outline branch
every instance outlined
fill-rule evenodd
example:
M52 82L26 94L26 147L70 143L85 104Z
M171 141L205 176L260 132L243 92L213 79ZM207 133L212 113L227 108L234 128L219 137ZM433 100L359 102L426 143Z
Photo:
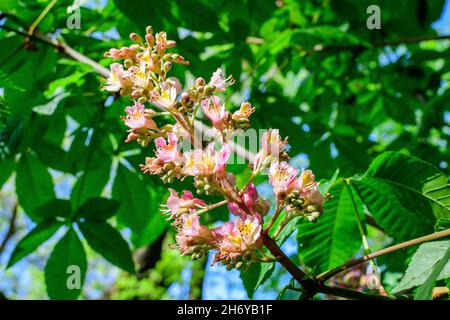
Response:
M342 288L328 286L322 284L317 288L317 292L344 298L350 299L373 300L396 300L397 298L389 296L378 295L374 294L365 293L353 290Z
M315 46L310 50L305 50L308 54L330 51L339 50L360 51L375 48L379 48L388 46L392 46L404 44L414 44L419 43L425 41L435 40L437 41L450 39L450 35L441 35L439 36L425 36L409 38L392 41L380 42L373 42L369 46L357 44L353 45L346 45L324 46L319 44ZM261 38L249 36L245 42L258 45L263 45L265 42L265 40Z
M8 230L5 236L5 237L0 245L0 254L3 252L6 246L10 239L16 231L15 223L17 218L18 206L17 202L16 202L13 208L12 214L10 220Z
M370 260L382 255L406 248L411 246L438 239L443 237L450 236L450 229L438 232L411 240L377 251L373 253L369 254L357 259L353 259L349 261L343 265L330 270L320 274L317 278L318 281L323 282L327 281L330 278L342 272L343 271Z
M316 281L312 279L307 277L305 273L296 266L286 255L280 248L272 238L265 232L263 232L262 237L264 244L274 257L278 259L280 263L294 278L306 291L311 292L316 292Z

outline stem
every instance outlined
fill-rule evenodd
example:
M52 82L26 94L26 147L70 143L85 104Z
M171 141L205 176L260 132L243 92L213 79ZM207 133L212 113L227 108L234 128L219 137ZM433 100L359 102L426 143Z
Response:
M192 126L194 125L195 117L199 107L201 103L199 101L196 106L194 108L193 112L191 116L190 122Z
M441 231L425 236L414 239L392 246L375 252L357 259L353 259L349 261L341 266L335 268L320 274L317 278L318 281L323 282L327 281L330 278L342 272L343 271L377 257L386 254L415 245L434 240L438 239L443 237L450 236L450 229Z
M395 297L379 295L360 292L359 291L351 290L343 288L333 287L321 284L317 287L317 292L332 295L349 299L375 300L396 300Z
M3 240L0 245L0 254L3 253L3 252L7 245L9 241L16 231L16 223L18 210L18 206L17 201L14 205L9 223L9 226L4 239Z
M28 34L31 35L35 32L34 31L38 25L45 17L48 13L53 7L56 4L57 0L52 0L44 9L34 22L32 24L28 30Z
M282 211L284 207L277 205L276 209L274 213L265 230L265 232L269 233L268 232L275 222Z
M200 214L211 210L226 204L230 201L226 199L226 200L221 201L217 203L209 205L204 208L195 212L198 214Z
M364 251L366 255L371 253L370 247L367 239L367 235L360 217L356 203L350 181L350 179L345 179L345 184L348 192L350 196L350 201L351 199L353 209L357 223L360 234L361 234Z
M259 171L256 171L252 172L250 177L249 177L247 182L246 183L242 188L240 192L243 193L245 193L250 185L254 179L259 173Z
M91 161L93 156L97 138L98 132L98 125L102 120L104 114L105 108L103 104L102 104L97 112L97 114L94 120L92 134L88 148L86 161L83 173L80 179L80 186L77 193L76 198L75 205L77 208L80 204L81 196L84 188L86 177L89 171L89 165ZM72 217L76 214L73 212Z
M285 254L271 237L264 231L262 234L263 243L275 258L277 258L281 265L293 276L296 281L304 287L307 291L312 292L316 292L316 283L312 278L307 278L306 274L295 265Z

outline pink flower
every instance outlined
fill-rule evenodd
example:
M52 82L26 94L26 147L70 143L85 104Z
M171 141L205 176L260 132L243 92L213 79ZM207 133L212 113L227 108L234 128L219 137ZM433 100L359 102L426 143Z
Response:
M246 102L242 103L239 110L235 112L234 112L232 116L233 120L248 121L248 119L253 112L255 112L255 108L249 103L251 102Z
M299 183L300 188L306 188L313 187L318 184L315 181L315 176L311 170L302 170L302 172L300 176Z
M284 199L284 197L296 188L298 188L297 177L298 170L291 166L286 162L275 162L271 164L269 172L269 182L273 187L274 192L278 199Z
M286 140L282 140L279 134L279 129L269 129L262 135L261 140L261 147L256 156L254 162L254 168L264 167L274 160L278 161L281 153L285 150L285 146L288 142Z
M146 117L145 112L145 106L136 102L133 106L126 107L125 111L127 115L124 119L125 125L132 129L138 129L147 128L153 130L157 130L156 123L151 119Z
M191 244L212 244L214 240L213 234L210 229L200 223L200 218L197 214L188 213L182 215L176 225L178 228L178 234L181 236L188 237Z
M156 156L165 163L170 162L180 162L182 158L181 153L177 150L178 137L169 131L168 136L168 144L164 138L160 137L154 140L155 144L157 148L156 152Z
M323 204L324 200L323 196L322 195L317 189L318 188L314 188L312 189L308 189L300 194L300 195L305 201L305 205L317 205L321 206Z
M126 59L128 58L133 59L136 55L136 51L130 48L126 47L122 47L121 49L112 48L107 52L103 55L106 57L111 57L115 59Z
M140 166L141 170L143 173L157 174L162 170L164 163L163 161L157 158L153 157L146 157L145 162L145 164L141 164Z
M179 80L175 77L168 77L166 81L170 86L176 90L176 93L177 95L181 93L182 89L182 86Z
M223 144L221 150L217 153L215 153L216 159L216 164L214 170L216 174L219 178L222 178L226 176L226 165L228 160L231 153L231 149L230 148L227 144Z
M250 208L253 208L257 199L258 199L258 193L253 183L251 183L244 194L242 196L243 201L246 206Z
M229 201L227 205L228 210L233 214L239 216L245 215L246 213L237 203Z
M225 91L226 88L231 85L235 82L231 75L227 78L226 79L224 71L220 68L218 68L213 74L210 80L209 85L215 87L215 91L217 92L221 92Z
M125 142L128 143L139 138L140 135L135 133L131 130L130 130L129 134L128 134L126 139Z
M250 183L250 185L244 194L242 194L241 198L243 202L243 203L248 210L249 211L246 211L239 206L239 204L230 201L227 205L228 209L232 214L244 217L249 213L252 214L256 214L256 210L255 210L257 203L258 205L260 204L258 200L259 196L257 191L254 185Z
M163 82L161 83L160 84L160 88L159 90L155 89L151 91L151 95L150 102L154 105L160 108L164 109L168 109L172 107L176 100L178 88L171 85L167 82Z
M248 215L244 219L239 217L234 222L229 222L213 231L213 234L216 238L219 248L218 260L232 260L237 258L247 251L256 249L262 247L261 231L262 229L261 222L256 216Z
M222 131L225 127L225 122L227 114L225 110L224 104L221 102L219 98L215 96L210 96L212 97L203 99L201 103L204 114L210 119L212 123L215 128Z
M131 87L132 85L132 81L131 81L129 72L123 70L123 66L122 65L117 63L113 63L110 67L110 74L107 80L106 79L106 84L103 88L108 91L112 92L116 92L120 90L122 88Z
M187 213L191 209L195 209L199 207L203 207L206 205L204 201L200 199L194 197L190 191L184 190L182 195L183 196L179 197L177 192L173 189L169 188L170 196L168 197L166 205L168 209L168 213L170 213L171 217L174 218L178 217L181 213Z
M193 176L198 175L210 175L215 174L221 178L225 177L226 173L226 163L231 153L231 150L227 144L224 144L219 152L215 151L214 147L214 143L212 141L205 150L198 149L184 153L184 163L183 172L184 174Z

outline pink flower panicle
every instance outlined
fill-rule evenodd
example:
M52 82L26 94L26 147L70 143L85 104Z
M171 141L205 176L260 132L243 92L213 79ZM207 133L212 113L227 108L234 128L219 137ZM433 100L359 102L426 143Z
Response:
M204 200L195 197L191 191L185 190L180 194L170 187L168 200L161 208L162 213L171 221L176 231L176 246L182 254L197 259L214 250L214 261L230 268L247 268L252 262L271 262L276 258L267 255L263 245L263 237L269 230L263 230L264 223L263 218L270 211L270 202L260 196L252 180L267 169L275 196L277 215L284 209L283 220L274 234L279 233L289 220L299 215L312 222L318 219L323 210L323 199L312 171L306 170L299 171L288 163L289 157L286 151L287 139L282 139L277 129L270 129L261 136L260 148L255 157L249 181L239 188L236 183L236 177L226 169L232 150L227 142L229 136L250 126L250 117L256 110L250 102L244 101L236 111L230 112L219 95L236 81L230 76L226 76L224 70L219 68L212 74L209 83L199 76L189 88L184 91L179 79L168 76L175 64L190 64L177 53L170 52L176 45L175 41L169 40L165 32L154 33L152 27L147 27L144 38L134 33L130 34L132 45L118 49L112 48L104 55L120 61L110 65L110 74L104 85L104 89L130 98L134 104L125 108L125 115L121 117L129 132L125 142L137 141L142 147L153 146L154 155L146 157L145 163L140 165L142 172L160 176L164 183L173 183L175 179L192 181L197 194L216 195L223 197L224 201L208 205ZM213 229L201 223L200 217L225 204L234 218ZM208 144L196 140L194 122L202 118L210 121L220 143L212 142ZM184 142L188 142L193 149L184 150ZM169 117L173 120L165 124L161 123ZM162 117L160 121L155 121L155 117Z

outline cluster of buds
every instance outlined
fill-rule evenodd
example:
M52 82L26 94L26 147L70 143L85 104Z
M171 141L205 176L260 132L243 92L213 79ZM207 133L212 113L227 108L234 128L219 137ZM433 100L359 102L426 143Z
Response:
M262 136L260 149L255 157L252 174L243 187L237 187L235 175L227 171L227 163L232 152L227 140L236 130L250 127L249 117L256 109L245 100L234 114L227 110L224 103L218 95L234 83L233 77L226 77L221 67L214 72L208 82L202 78L197 78L192 86L184 92L178 78L168 76L173 63L188 64L179 54L167 52L175 46L175 42L167 39L165 32L153 34L152 27L147 27L145 39L134 33L129 36L135 42L129 47L109 50L106 55L123 62L111 64L111 73L103 89L129 97L134 104L125 108L124 124L129 128L126 142L136 141L144 147L154 144L154 156L147 157L141 167L142 172L160 176L164 183L172 183L176 180L192 179L197 194L216 194L224 197L223 201L209 205L186 189L181 196L173 189L169 189L170 195L162 210L177 231L176 244L182 254L197 259L214 250L214 261L230 268L247 268L252 262L267 262L275 260L263 250L263 238L281 210L285 210L289 217L300 214L310 221L315 221L321 215L323 198L317 189L318 184L309 169L298 175L298 170L288 164L289 157L286 151L287 140L280 137L278 130L270 129ZM269 167L269 181L275 193L277 210L265 231L263 218L270 211L270 203L259 196L252 180ZM211 229L201 223L201 215L225 204L234 218L215 229ZM219 138L217 148L215 142L206 143L196 140L194 127L197 117L202 115L210 121ZM153 119L158 116L171 116L171 121L159 128ZM193 148L183 151L179 144L188 141Z

